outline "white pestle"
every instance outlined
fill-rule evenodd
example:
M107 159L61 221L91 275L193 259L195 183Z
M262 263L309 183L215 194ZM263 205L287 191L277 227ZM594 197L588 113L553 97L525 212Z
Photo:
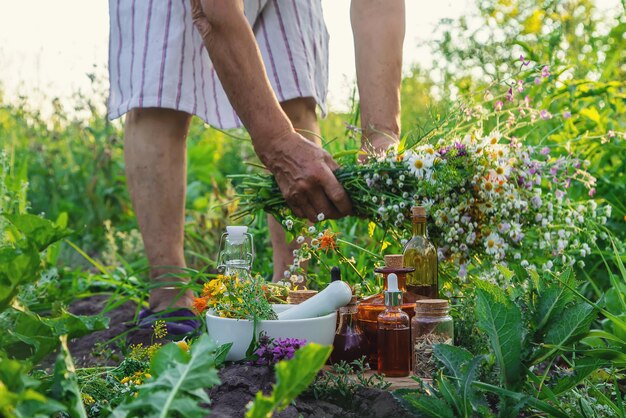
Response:
M346 283L342 281L336 281L331 283L322 291L316 295L297 305L278 314L278 320L287 320L313 318L326 315L349 303L352 297L352 292L350 286Z

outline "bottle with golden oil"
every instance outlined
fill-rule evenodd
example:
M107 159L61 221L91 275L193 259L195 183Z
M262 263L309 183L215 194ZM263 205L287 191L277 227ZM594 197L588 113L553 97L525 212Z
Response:
M388 275L388 288L385 292L385 304L386 308L377 318L377 372L389 377L403 377L409 375L411 368L410 333L410 323L409 316L401 310L402 300L402 291L399 290L397 282L397 276L394 272Z
M439 293L438 286L438 262L437 251L434 245L429 241L427 231L427 219L425 207L420 206L415 206L411 208L412 212L412 218L413 232L412 237L407 243L404 248L403 255L404 255L403 264L406 267L414 268L413 272L407 274L406 286L408 292L431 299L436 299Z

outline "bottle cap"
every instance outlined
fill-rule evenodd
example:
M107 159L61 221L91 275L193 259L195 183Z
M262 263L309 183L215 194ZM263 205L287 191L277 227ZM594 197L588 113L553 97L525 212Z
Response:
M449 304L448 300L442 299L423 299L418 301L417 299L415 309L417 314L425 316L444 316L448 314L449 308Z
M247 233L248 227L246 226L227 226L226 228L229 239L233 244L238 245L242 244L245 239L245 234Z
M398 285L398 276L394 273L390 273L387 277L387 289L384 293L385 301L385 306L398 306L402 304L402 291L399 290Z
M384 256L385 267L388 268L394 268L394 269L403 267L403 255L401 254L392 254L388 255Z
M425 207L421 206L413 206L411 209L412 216L415 217L426 217L426 212Z
M387 280L387 286L388 292L399 292L397 275L394 273L392 273L388 275Z

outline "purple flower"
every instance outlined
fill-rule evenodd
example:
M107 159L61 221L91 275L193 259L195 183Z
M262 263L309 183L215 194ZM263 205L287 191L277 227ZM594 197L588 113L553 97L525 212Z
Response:
M503 106L503 102L501 101L496 101L494 105L494 109L497 111L498 111L502 110Z
M550 119L552 115L546 110L545 109L540 111L540 117L544 120Z
M537 76L534 80L535 84L537 85L541 84L541 79L538 77Z
M513 89L511 88L509 88L505 97L508 101L513 101L514 94L513 93Z
M588 193L589 196L592 197L596 194L596 190L595 188L591 188Z
M571 118L571 112L569 111L564 111L563 113L563 117L564 119L568 119Z
M550 76L549 67L547 66L543 66L541 74L542 78L546 78Z
M546 155L550 154L550 148L548 147L544 147L543 149L542 147L541 154L545 156Z

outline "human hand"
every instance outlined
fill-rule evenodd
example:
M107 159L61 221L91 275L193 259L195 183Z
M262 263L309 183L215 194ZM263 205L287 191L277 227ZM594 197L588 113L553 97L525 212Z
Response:
M307 140L296 132L291 132L271 142L256 142L255 149L261 160L274 175L280 189L288 204L296 216L308 219L313 222L318 221L318 214L323 213L325 219L335 219L351 214L352 206L349 198L344 189L332 172L339 167L329 154L318 145Z
M397 135L380 132L376 132L368 135L367 137L363 136L361 140L361 152L358 157L359 162L362 163L366 162L367 158L372 155L382 155L390 146L398 143L399 141Z

